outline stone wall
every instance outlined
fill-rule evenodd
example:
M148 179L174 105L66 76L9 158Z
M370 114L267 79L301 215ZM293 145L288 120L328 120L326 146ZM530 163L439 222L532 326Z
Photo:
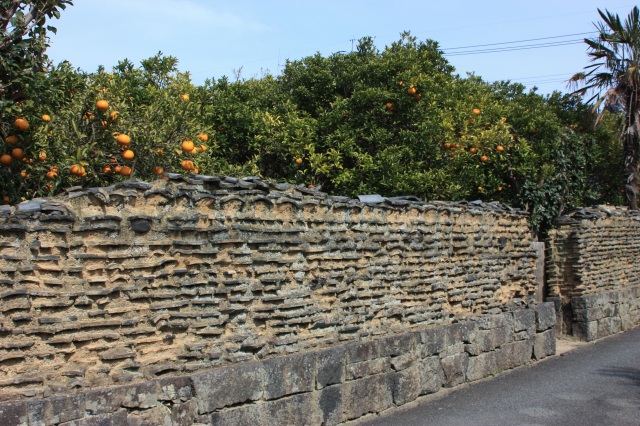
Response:
M168 180L149 183L130 181L107 188L74 188L58 199L34 200L0 210L0 400L48 398L119 384L143 384L160 377L178 377L207 369L304 352L476 318L529 305L536 291L535 270L536 259L525 213L494 203L425 203L412 198L363 197L359 200L331 196L301 187L267 183L251 177L243 180L221 177L168 175Z
M187 375L159 378L136 384L99 388L72 394L0 403L0 416L3 426L53 424L69 426L108 425L274 425L332 425L408 403L421 396L497 374L505 370L547 357L555 352L555 311L552 303L542 303L531 309L524 309L481 317L475 320L433 327L397 335L338 345L325 349L221 367Z
M582 209L558 219L557 229L551 232L548 242L547 271L548 300L556 302L558 322L558 331L586 340L593 340L637 326L640 322L640 270L635 265L640 257L640 212L619 208L602 206Z

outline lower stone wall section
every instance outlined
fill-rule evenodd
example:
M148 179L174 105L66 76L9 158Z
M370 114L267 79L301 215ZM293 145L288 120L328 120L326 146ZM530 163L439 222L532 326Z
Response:
M587 295L572 298L571 304L573 319L573 335L581 340L592 341L633 328L640 325L640 285L616 291Z
M423 395L477 380L544 358L555 353L555 310L552 303L542 303L534 307L492 315L481 316L474 320L433 327L389 337L350 343L330 348L218 368L183 376L160 378L136 384L98 388L78 393L0 403L0 422L3 426L22 425L57 425L72 426L142 424L165 425L303 425L333 425L408 403Z

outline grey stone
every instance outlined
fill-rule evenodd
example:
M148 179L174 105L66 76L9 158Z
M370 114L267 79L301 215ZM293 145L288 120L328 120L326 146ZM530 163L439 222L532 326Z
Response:
M351 380L383 373L387 372L391 369L387 358L378 358L376 359L370 360L349 364L347 365L346 378L347 380Z
M343 385L343 394L344 420L349 420L358 418L368 413L378 413L394 405L392 392L393 386L393 377L395 373L372 376L348 382Z
M467 369L469 356L466 352L458 354L447 356L441 359L441 363L445 377L445 387L453 387L465 382L465 374Z
M393 401L396 406L400 406L417 399L422 390L420 372L417 364L399 372L394 375L393 386Z
M380 340L380 356L388 356L395 357L413 351L420 337L418 333L408 333L397 336L392 336L384 338Z
M306 393L257 404L250 404L214 413L210 417L211 424L218 426L258 425L263 426L300 425L314 425L321 424L322 415L311 393Z
M71 395L56 395L45 399L45 418L47 422L54 423L61 423L80 419L85 416L85 397L81 394L73 394Z
M345 377L345 371L346 349L344 346L340 346L317 352L316 355L316 367L317 371L316 376L316 385L317 389L321 389L326 386L343 382Z
M4 426L27 426L29 422L28 415L27 404L23 401L13 401L11 402L6 402L0 403L0 420L1 418Z
M274 358L263 361L264 375L264 399L269 400L296 393L313 391L314 387L315 358L313 353L307 354L299 354L282 357Z
M113 413L85 417L81 419L63 423L59 426L119 426L128 424L128 411L125 409L121 409Z
M532 340L522 340L505 344L500 349L500 353L499 366L501 370L505 370L520 366L525 365L531 361L533 353L533 347Z
M536 360L540 360L556 353L556 338L555 331L552 329L536 334L534 341L533 355Z
M546 302L538 304L535 308L536 322L536 331L540 332L554 327L556 323L556 315L555 304L551 302Z
M466 381L472 381L478 380L499 373L500 369L498 365L499 353L495 351L483 353L477 356L473 356L469 358L466 373Z
M441 364L440 359L437 355L432 357L426 358L419 363L420 387L421 389L420 394L428 394L438 392L443 386L445 382L445 378L444 371Z
M215 369L201 373L192 376L194 390L198 403L198 414L204 414L225 407L245 402L258 400L263 397L264 368L262 363L256 362L249 363Z
M146 233L150 231L151 229L151 221L149 220L141 219L137 219L135 220L131 220L131 228L134 232L139 233Z
M378 358L380 353L379 342L377 339L372 341L356 342L350 343L346 345L346 359L347 363L352 363L364 361L372 359Z
M131 426L144 426L148 425L161 426L174 426L171 417L171 411L163 405L158 405L146 410L128 412L126 425Z
M514 332L525 331L530 329L535 326L535 311L530 309L523 309L518 311L513 312L513 320Z
M322 414L322 425L335 425L342 422L343 404L343 387L340 385L334 385L323 388L320 392L319 400L318 402L320 410Z
M437 354L444 350L445 346L445 334L442 329L442 327L434 327L421 332L421 336L422 352L421 356L424 358Z
M191 377L186 376L180 377L167 377L156 380L158 389L157 398L160 401L171 401L175 404L181 401L185 401L189 400L193 397Z

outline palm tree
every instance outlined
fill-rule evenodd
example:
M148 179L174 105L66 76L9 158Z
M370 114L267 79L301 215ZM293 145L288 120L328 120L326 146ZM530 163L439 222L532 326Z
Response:
M577 73L569 80L570 84L580 88L573 93L583 95L588 93L593 94L588 103L594 102L593 108L600 118L605 110L624 112L625 118L621 138L624 148L624 158L623 163L625 175L624 188L627 200L627 204L630 209L638 209L638 174L640 107L639 93L640 83L640 11L636 5L622 23L619 15L597 9L603 21L595 24L598 33L597 37L584 40L588 47L588 55L592 64L585 67L583 72Z

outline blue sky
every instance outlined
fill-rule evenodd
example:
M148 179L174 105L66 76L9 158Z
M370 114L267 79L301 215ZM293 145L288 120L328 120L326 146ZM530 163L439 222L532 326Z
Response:
M435 1L324 0L320 2L303 0L225 0L74 0L75 5L62 12L61 20L51 22L58 28L58 34L51 37L50 58L56 62L66 60L86 71L95 71L100 64L110 68L125 57L137 64L160 51L178 58L180 71L190 71L194 83L201 84L207 78L234 77L239 69L243 78L260 77L265 72L278 75L287 59L294 60L319 52L325 55L340 51L351 51L355 39L370 35L379 49L399 39L400 32L409 31L420 40L434 39L446 53L477 51L481 49L513 47L527 47L523 49L491 53L450 55L446 57L461 76L470 71L488 81L503 80L519 81L529 87L536 85L542 94L556 90L567 91L565 80L588 64L585 45L578 41L589 35L572 35L594 31L593 23L599 20L597 9L606 9L625 17L636 4L627 0L535 0L526 2L517 0ZM564 44L540 48L527 48L541 43ZM483 46L532 39L544 39L517 43Z

